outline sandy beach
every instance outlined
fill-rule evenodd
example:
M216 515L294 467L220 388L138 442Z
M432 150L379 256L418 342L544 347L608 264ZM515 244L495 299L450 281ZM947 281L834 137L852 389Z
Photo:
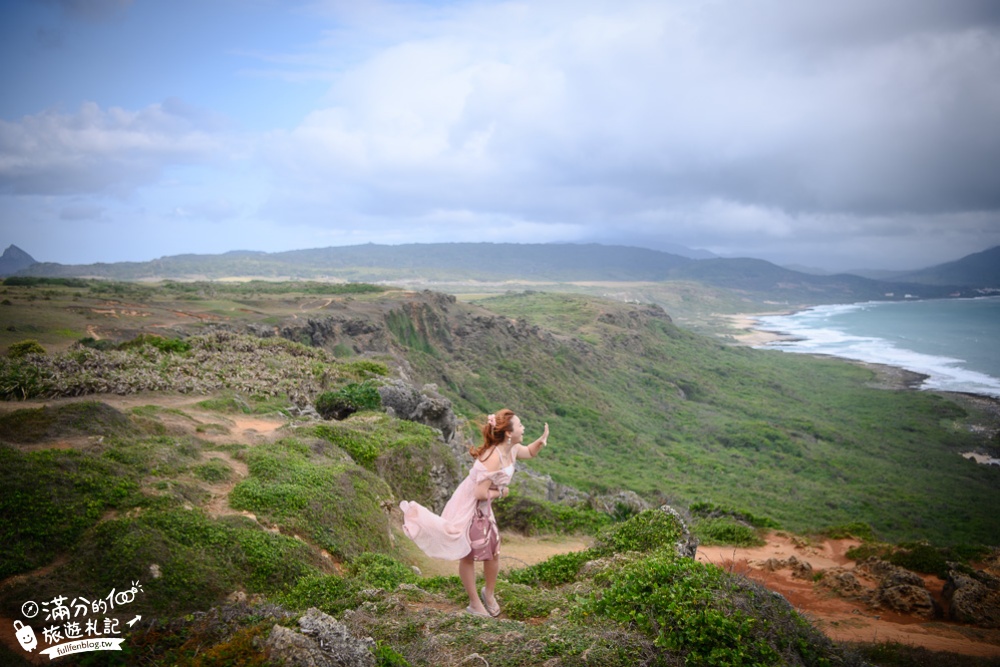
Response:
M741 314L719 315L723 319L728 320L737 333L729 334L736 343L753 347L765 345L772 342L795 339L795 337L771 331L757 329L759 317L778 315L787 315L792 311L779 311L777 312L769 312L749 314Z

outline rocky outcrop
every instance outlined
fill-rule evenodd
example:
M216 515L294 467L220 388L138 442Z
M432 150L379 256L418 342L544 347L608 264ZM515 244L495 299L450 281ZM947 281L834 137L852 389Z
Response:
M315 608L310 608L299 620L300 632L281 625L274 626L266 643L270 658L292 667L375 667L376 661L372 650L376 643L369 637L358 639L352 636L345 625Z
M521 496L531 499L559 503L574 504L587 503L589 498L587 494L573 487L557 483L549 475L540 473L522 466L518 470L511 485L513 492ZM468 460L468 454L463 459Z
M652 506L633 491L623 490L616 493L592 496L589 501L592 508L612 516L623 518L636 514Z
M779 570L786 569L792 570L792 576L799 579L808 580L812 579L814 571L812 566L809 562L798 559L794 554L786 559L770 558L761 565L766 570L772 572Z
M920 585L903 584L885 587L881 586L876 590L873 601L878 606L903 614L913 615L928 618L933 618L939 614L939 609L930 593L922 584Z
M452 408L451 401L438 393L436 385L428 384L419 389L400 380L389 380L378 389L383 407L390 416L427 425L440 431L444 442L449 443L454 439L457 433L458 423Z
M950 617L954 620L988 628L1000 628L1000 578L982 571L975 571L971 574L966 574L953 569L949 573L943 592L944 598L948 601Z
M940 615L941 610L926 587L922 578L915 573L877 558L871 558L857 565L857 570L873 578L878 582L876 588L868 595L868 603L875 608L887 609L898 613L930 618Z
M841 567L826 569L822 573L821 584L844 598L867 602L871 591L860 582L853 572Z
M676 554L681 557L695 559L699 542L698 538L694 536L687 522L676 509L668 505L662 505L659 509L675 518L681 528L681 535L674 544L674 549Z

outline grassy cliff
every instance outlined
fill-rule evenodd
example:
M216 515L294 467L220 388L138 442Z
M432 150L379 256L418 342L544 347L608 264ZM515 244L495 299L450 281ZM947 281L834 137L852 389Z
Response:
M537 525L597 533L590 549L503 574L498 590L506 618L493 622L463 616L462 588L456 578L419 578L411 569L394 508L400 497L430 503L461 474L435 430L372 410L335 422L299 416L316 397L394 375L437 384L459 412L475 420L505 404L522 414L531 435L550 422L550 446L531 466L590 492L624 489L707 512L702 534L712 539L753 539L725 517L804 531L853 522L869 522L882 537L988 542L997 535L997 471L966 462L956 453L988 442L965 426L975 416L940 395L876 388L874 371L851 364L736 348L680 329L662 309L563 294L511 294L469 305L440 294L356 289L326 292L310 284L244 287L108 285L86 282L10 286L4 290L16 335L35 333L49 351L25 344L0 363L0 383L8 400L0 412L0 616L19 619L23 600L103 596L107 591L142 584L121 622L140 612L146 619L129 633L122 663L156 665L267 664L261 642L277 624L290 626L305 609L317 607L374 639L378 665L454 665L476 652L492 665L861 664L856 656L826 639L782 599L738 575L675 556L672 546L682 528L665 512L601 515L588 508L509 505L512 522L532 513ZM0 648L0 661L17 664L20 654ZM73 344L59 343L81 333L97 334ZM22 406L19 398L49 399Z

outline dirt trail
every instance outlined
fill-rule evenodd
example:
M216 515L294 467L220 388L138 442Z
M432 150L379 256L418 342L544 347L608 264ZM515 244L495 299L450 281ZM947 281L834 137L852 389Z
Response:
M811 565L814 571L836 567L853 568L854 562L846 557L847 550L860 543L852 540L829 540L818 543L805 544L781 533L770 533L765 546L756 548L702 547L698 549L697 560L713 564L744 575L783 595L792 605L833 640L853 642L874 642L889 641L918 646L934 651L945 651L975 656L1000 657L1000 630L989 630L950 621L932 620L880 611L872 611L859 602L844 599L817 586L813 581L794 578L791 569L770 570L764 565L769 558L785 560L792 556ZM944 582L936 577L924 577L927 588L940 605Z

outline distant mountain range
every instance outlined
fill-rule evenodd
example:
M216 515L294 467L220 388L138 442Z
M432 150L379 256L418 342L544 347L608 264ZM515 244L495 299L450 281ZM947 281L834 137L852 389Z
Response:
M764 260L745 258L723 258L695 259L661 251L634 247L592 244L526 244L452 243L445 244L361 245L277 252L236 251L214 255L175 255L146 262L76 265L35 262L27 253L11 245L0 260L1 274L60 277L94 277L120 280L249 278L335 280L429 284L440 282L642 282L691 281L768 297L792 297L816 302L915 297L971 296L1000 290L1000 246L959 260L917 271L876 280L851 274L817 275L780 267Z

